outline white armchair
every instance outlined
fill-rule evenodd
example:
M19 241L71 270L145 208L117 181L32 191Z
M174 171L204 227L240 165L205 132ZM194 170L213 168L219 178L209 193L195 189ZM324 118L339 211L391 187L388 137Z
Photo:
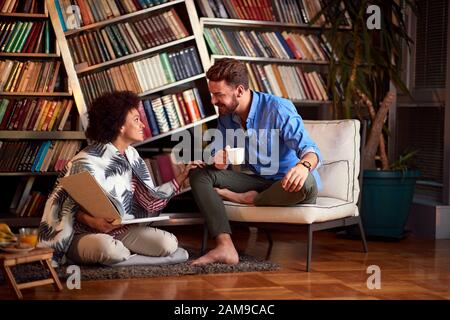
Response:
M307 255L307 263L306 270L310 272L313 232L328 229L358 224L362 239L364 252L368 252L367 245L359 214L360 182L360 146L361 140L359 120L334 120L332 121L304 121L307 130L320 149L323 160L322 166L318 168L324 188L319 192L316 204L309 204L284 207L259 207L240 204L224 201L228 217L230 221L250 224L266 230L275 224L307 226L308 232ZM207 237L206 227L201 251L204 251ZM269 232L268 234L269 244L269 254L273 243Z

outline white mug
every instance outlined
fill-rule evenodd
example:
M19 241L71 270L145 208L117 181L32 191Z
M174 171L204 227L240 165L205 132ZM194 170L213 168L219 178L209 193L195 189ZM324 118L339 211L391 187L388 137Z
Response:
M245 161L245 149L243 148L228 148L227 150L226 148L228 158L230 163L233 165L239 165L244 163Z

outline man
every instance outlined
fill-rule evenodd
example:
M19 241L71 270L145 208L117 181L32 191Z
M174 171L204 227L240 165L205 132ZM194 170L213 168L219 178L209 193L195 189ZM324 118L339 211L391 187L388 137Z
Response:
M213 146L214 164L204 168L197 168L190 172L190 182L193 194L201 212L204 216L210 233L217 243L215 248L196 260L191 264L198 265L216 262L236 265L240 260L231 238L231 231L222 198L230 201L258 206L283 206L301 203L315 203L320 182L319 176L315 170L320 162L320 152L305 130L303 122L292 103L288 100L273 95L249 90L248 74L244 64L234 59L219 59L207 72L209 90L212 96L212 103L217 106L219 111L218 128L224 137L229 129L250 133L254 139L254 133L266 132L268 136L255 138L251 144L249 137L245 142L246 164L253 174L251 175L227 169L227 148L236 146L233 139L212 142L216 146L222 144L221 149ZM261 147L273 152L269 156L261 151ZM251 155L256 155L257 161L250 162Z

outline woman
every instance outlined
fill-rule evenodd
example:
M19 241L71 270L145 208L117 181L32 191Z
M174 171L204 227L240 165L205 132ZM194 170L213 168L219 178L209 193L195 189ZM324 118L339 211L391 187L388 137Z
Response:
M124 218L137 218L158 215L172 197L178 193L181 185L187 177L190 169L196 167L199 163L189 163L178 177L158 187L154 186L147 167L132 144L144 140L143 124L140 119L138 108L140 102L138 96L133 93L116 91L102 96L94 101L88 113L89 124L85 134L92 143L73 158L61 173L60 177L71 175L88 170L106 192L109 198L120 207ZM83 211L79 206L59 185L58 181L46 204L39 230L39 247L51 247L55 250L54 258L57 263L64 263L66 256L75 263L99 263L109 265L128 259L132 252L149 256L165 256L173 254L179 245L174 234L155 228L137 225L116 226L106 219L94 217Z

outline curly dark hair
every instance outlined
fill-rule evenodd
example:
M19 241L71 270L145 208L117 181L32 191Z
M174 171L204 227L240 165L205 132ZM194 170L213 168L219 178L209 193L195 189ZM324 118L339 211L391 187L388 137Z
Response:
M238 60L231 58L223 58L215 61L214 65L210 67L206 74L207 79L213 81L220 81L224 80L227 84L235 86L242 85L246 91L249 87L248 72L244 63Z
M104 94L93 101L88 111L89 124L86 130L86 136L87 138L100 143L108 143L114 140L119 135L120 129L126 121L126 117L129 111L133 109L138 108L140 100L138 96L134 93L129 91L116 91Z

